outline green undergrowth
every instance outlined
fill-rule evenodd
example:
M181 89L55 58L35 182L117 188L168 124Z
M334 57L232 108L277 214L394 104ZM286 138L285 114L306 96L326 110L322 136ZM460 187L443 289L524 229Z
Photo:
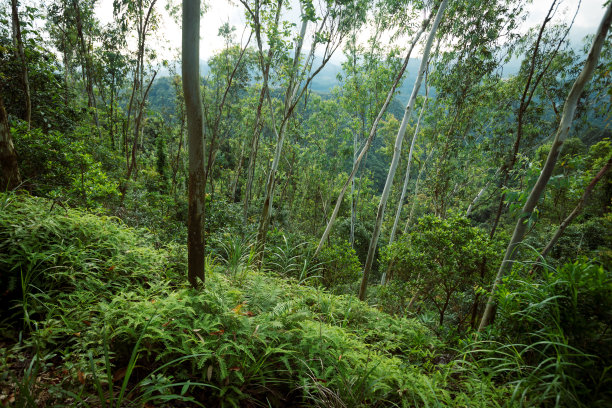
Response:
M46 200L3 193L0 198L0 284L3 289L0 355L0 390L4 400L20 406L371 406L467 406L490 406L489 401L503 398L505 389L478 381L462 384L437 362L440 344L432 333L416 320L392 317L350 296L338 296L265 271L259 273L247 267L238 274L220 260L207 258L206 286L196 291L185 284L186 253L178 246L156 247L155 240L144 231L126 228L116 219L54 206Z

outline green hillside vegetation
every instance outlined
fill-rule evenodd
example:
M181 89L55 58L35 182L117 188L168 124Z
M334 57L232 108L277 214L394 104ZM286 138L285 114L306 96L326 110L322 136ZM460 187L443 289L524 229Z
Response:
M241 1L221 3L116 0L111 3L67 0L0 0L0 407L152 408L157 407L328 407L332 408L435 407L612 407L612 5L609 0L587 5L574 0L548 0L542 17L535 14L544 3L525 0ZM219 14L233 9L240 23ZM167 18L181 19L182 35ZM167 44L166 40L181 37L185 44ZM576 33L591 33L577 43Z
M200 405L225 405L264 404L301 406L347 404L354 406L490 406L490 401L522 401L525 392L530 401L551 402L558 397L600 400L610 392L600 381L610 360L610 334L601 326L609 317L612 283L602 267L584 261L568 264L547 275L546 284L535 287L516 279L513 295L501 293L500 316L505 330L494 337L508 341L507 335L520 332L522 341L532 336L537 340L531 346L487 340L460 344L450 349L419 320L396 317L360 302L352 295L333 295L322 285L332 270L338 276L353 264L350 258L339 264L337 259L307 264L299 274L280 259L263 272L254 268L248 242L236 242L226 234L218 244L219 255L207 257L207 287L199 291L187 287L184 275L186 263L184 246L172 245L157 247L155 237L146 231L127 228L119 219L53 206L53 202L23 195L1 194L0 238L3 297L4 341L21 332L20 342L0 348L2 372L0 390L13 395L18 405L47 406L103 405L116 406L183 401ZM291 266L309 260L300 251L291 257ZM581 321L585 304L592 305L590 320ZM601 390L593 396L586 393L588 385ZM272 253L284 254L283 244L271 249ZM599 336L596 343L587 341L592 334Z

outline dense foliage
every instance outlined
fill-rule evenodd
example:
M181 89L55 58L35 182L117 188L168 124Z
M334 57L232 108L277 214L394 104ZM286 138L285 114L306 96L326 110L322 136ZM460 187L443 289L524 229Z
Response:
M190 88L175 54L165 49L164 19L180 16L182 10L171 2L116 0L111 20L103 24L98 0L0 0L0 403L4 406L232 406L411 407L415 406L546 407L612 405L612 133L610 129L612 49L611 33L596 33L596 20L610 15L610 2L594 17L586 39L575 38L575 4L549 0L546 17L533 18L534 2L522 0L238 1L243 28L223 19L217 33L201 26L202 42L222 44L199 64L200 82ZM198 169L201 207L196 214L189 195L197 177L189 173L193 158L186 95L200 90L204 162ZM186 243L195 230L204 240L200 281L187 282L193 259ZM203 222L202 229L189 226L195 213ZM590 57L597 43L602 49L592 65ZM574 103L575 114L567 122L566 108ZM575 99L567 98L578 84L583 88ZM211 1L204 13L214 13L218 5ZM591 71L586 82L579 83L587 66Z

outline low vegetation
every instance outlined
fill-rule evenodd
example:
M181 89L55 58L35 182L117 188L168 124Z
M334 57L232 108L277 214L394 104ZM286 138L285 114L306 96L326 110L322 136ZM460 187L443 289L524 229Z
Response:
M179 402L188 406L472 406L553 404L558 399L579 403L610 401L608 371L612 341L609 330L612 290L610 275L600 266L582 260L559 268L558 273L547 272L539 285L514 275L500 291L499 326L482 338L445 344L428 326L426 319L397 317L361 302L351 295L334 295L324 287L306 280L272 271L281 263L270 261L270 270L258 272L250 262L248 242L226 242L219 246L227 256L207 257L207 287L199 291L186 286L186 252L179 246L155 247L156 238L145 231L127 228L118 219L53 205L53 201L12 194L1 194L0 237L3 300L0 390L4 402L33 406L176 406ZM342 288L351 273L337 273L338 269L354 270L352 260L343 264L335 263L320 284L338 283ZM324 271L327 263L318 263L313 273ZM276 251L286 253L286 239ZM245 254L236 260L236 250Z

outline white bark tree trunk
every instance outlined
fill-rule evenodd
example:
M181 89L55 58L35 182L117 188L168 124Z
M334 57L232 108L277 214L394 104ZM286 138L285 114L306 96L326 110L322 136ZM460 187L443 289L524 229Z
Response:
M410 99L406 108L404 114L396 139L393 156L388 175L378 208L376 220L371 240L358 296L360 300L364 300L366 292L368 280L375 254L386 205L399 160L403 140L406 130L428 63L430 53L437 28L441 20L443 14L448 4L448 0L443 0L439 7L425 46L419 71Z
M354 178L351 182L351 212L350 235L350 244L353 249L354 247L355 234L356 214L356 205L357 199L355 196L355 181ZM358 156L357 133L353 134L353 166L356 161Z
M370 131L368 138L364 146L357 157L354 161L352 170L347 180L343 186L340 192L330 219L322 236L314 255L315 257L321 251L331 231L340 208L344 195L349 185L353 180L363 158L367 153L375 136L377 127L394 95L397 87L404 73L412 52L426 28L429 22L429 17L423 21L420 31L416 34L405 58L402 67L398 73L382 107L372 125Z
M565 102L561 120L546 161L538 179L526 201L516 225L512 236L492 287L488 300L478 331L482 331L492 320L494 315L495 293L497 287L501 282L506 272L511 268L517 247L521 242L527 230L527 222L538 202L551 176L560 153L561 148L569 133L578 101L585 86L591 77L599 59L600 53L612 20L612 3L607 8L599 27L582 70L572 87Z
M393 226L390 234L389 245L394 242L396 232L404 202L406 192L410 177L410 170L412 157L415 144L420 128L421 119L424 112L428 97L428 93L426 90L426 95L419 116L412 139L408 155L408 159L404 181L395 217Z

